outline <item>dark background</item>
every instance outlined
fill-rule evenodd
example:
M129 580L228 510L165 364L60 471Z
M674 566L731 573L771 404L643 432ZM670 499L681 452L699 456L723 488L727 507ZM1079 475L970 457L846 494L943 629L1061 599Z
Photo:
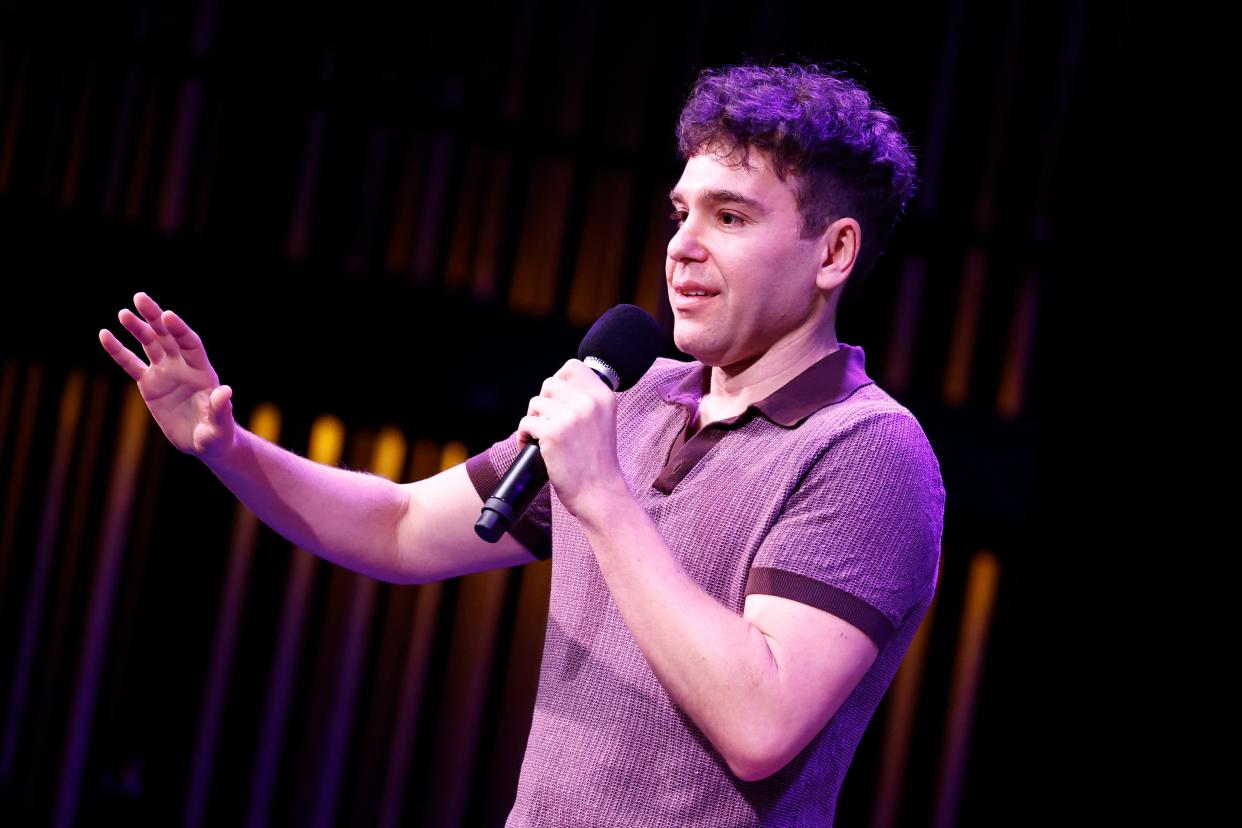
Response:
M1130 94L1120 82L1134 27L1131 5L1072 3L789 4L548 2L445 4L416 9L347 4L323 9L210 0L151 3L0 5L0 353L10 386L0 421L0 483L5 494L0 685L9 688L42 524L61 388L76 371L103 385L103 404L84 413L103 433L98 464L75 478L88 506L78 538L53 534L60 599L37 621L36 691L17 714L26 720L0 805L20 822L46 823L56 797L95 540L103 523L108 462L128 380L97 344L100 326L123 335L115 313L142 289L197 329L243 423L260 402L282 411L281 445L303 454L313 419L328 412L343 420L354 449L383 425L440 446L455 440L474 454L509 433L543 380L570 355L596 313L617 302L643 303L671 330L662 281L668 189L681 173L672 131L677 113L699 68L743 61L817 60L847 70L902 122L920 162L921 189L867 288L839 319L839 338L866 348L869 373L918 416L939 456L948 494L940 593L899 812L899 824L989 825L1023 821L1050 785L1048 714L1060 692L1037 648L1053 637L1052 585L1073 579L1075 556L1051 524L1072 485L1049 471L1059 435L1054 410L1081 376L1064 327L1084 281L1098 274L1126 172L1112 143ZM167 449L154 429L146 442L129 554L124 560L76 815L81 824L180 820L205 664L221 588L233 499L202 466ZM228 825L239 821L290 546L263 529L207 820ZM945 783L948 731L971 560L995 555L1000 574L966 732L966 763ZM405 817L410 825L442 819L422 774L438 761L433 725L442 708L458 583L445 584ZM294 713L285 749L272 820L297 822L320 713L309 703ZM504 819L518 768L485 734L471 766L469 821ZM858 753L837 811L839 824L871 824L883 706ZM305 652L325 646L334 619L327 564L319 564ZM508 572L493 664L507 663L521 570ZM365 786L344 782L336 821L366 821ZM493 677L484 711L524 698ZM484 734L507 727L524 739L523 722L483 712ZM351 780L366 761L361 736L350 745ZM396 606L404 587L381 587L379 607ZM373 642L368 679L384 669Z

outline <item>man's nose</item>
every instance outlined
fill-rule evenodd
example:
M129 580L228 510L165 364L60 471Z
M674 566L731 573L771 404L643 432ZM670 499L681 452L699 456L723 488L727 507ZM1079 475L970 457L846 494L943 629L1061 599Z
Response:
M702 260L705 256L705 250L701 242L697 228L697 223L688 217L677 230L669 242L667 251L669 258L675 261L690 260Z

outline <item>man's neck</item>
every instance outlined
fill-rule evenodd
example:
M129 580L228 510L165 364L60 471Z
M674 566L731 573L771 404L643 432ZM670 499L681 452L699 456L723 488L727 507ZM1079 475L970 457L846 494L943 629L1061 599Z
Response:
M700 405L700 424L734 416L741 413L751 404L767 397L839 347L834 330L829 328L823 335L803 340L777 344L756 359L735 366L716 366L712 368L710 389Z

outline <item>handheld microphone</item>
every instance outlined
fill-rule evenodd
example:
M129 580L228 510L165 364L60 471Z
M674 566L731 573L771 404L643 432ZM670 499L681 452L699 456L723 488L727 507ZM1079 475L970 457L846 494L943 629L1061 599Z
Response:
M634 305L620 304L605 312L594 324L583 339L577 356L616 392L627 390L649 370L659 352L663 335L656 320L644 310ZM485 503L475 526L476 535L494 544L506 530L516 522L548 480L547 471L537 442L532 440L524 448Z

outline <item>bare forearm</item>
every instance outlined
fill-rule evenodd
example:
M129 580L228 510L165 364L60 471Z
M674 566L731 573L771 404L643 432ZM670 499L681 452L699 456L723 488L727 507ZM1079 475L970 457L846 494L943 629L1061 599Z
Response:
M779 671L763 632L707 594L684 570L642 508L626 492L599 499L597 506L579 516L613 597L634 638L655 673L676 704L694 721L739 775L746 777L751 757L755 755L772 726L773 694L779 687Z
M203 461L236 496L267 525L298 546L332 562L381 580L399 579L395 546L396 527L406 502L400 486L379 476L332 467L298 456L237 426L233 447L221 458Z

